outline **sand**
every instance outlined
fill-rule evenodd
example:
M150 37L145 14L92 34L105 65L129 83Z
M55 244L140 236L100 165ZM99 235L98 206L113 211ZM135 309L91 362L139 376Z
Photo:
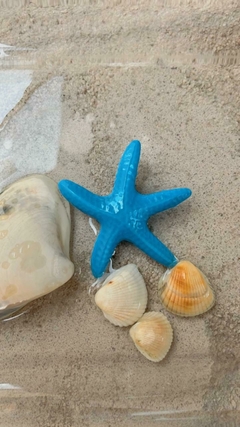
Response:
M117 268L131 262L138 266L146 282L149 294L148 310L160 310L169 318L174 330L174 343L166 359L157 365L146 360L135 348L129 336L129 329L113 327L104 317L86 290L94 280L90 268L90 257L95 237L84 214L72 208L72 241L71 256L75 266L75 274L68 283L53 293L33 302L23 316L1 324L0 344L1 348L0 426L37 427L96 427L173 426L184 427L236 426L240 424L239 365L239 207L239 76L239 11L236 0L227 6L221 1L204 1L200 7L197 1L113 1L51 2L33 0L17 7L9 7L1 0L0 40L2 44L28 50L4 50L9 56L0 58L0 71L31 70L32 81L19 102L3 120L0 136L0 183L8 183L27 173L46 173L57 181L64 178L73 180L99 194L106 194L111 191L118 162L124 149L133 138L143 143L136 188L143 193L178 187L190 187L193 193L191 199L174 209L154 216L150 221L151 230L180 258L187 258L198 266L209 279L217 298L216 306L206 314L192 319L179 318L167 312L158 298L157 283L165 269L128 243L119 244L112 265ZM33 154L34 141L38 141L38 150ZM52 101L42 103L49 95ZM56 91L46 90L55 86Z

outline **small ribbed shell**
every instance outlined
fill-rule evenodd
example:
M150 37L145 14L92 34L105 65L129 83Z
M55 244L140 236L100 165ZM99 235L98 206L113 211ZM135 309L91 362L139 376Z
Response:
M104 282L102 286L95 295L95 300L96 304L102 311L105 317L112 323L117 326L128 326L133 324L141 317L145 310L147 305L147 289L143 279L135 264L129 264L110 274Z
M196 267L190 262L185 260L179 262L176 266L169 270L167 270L160 280L159 285L159 292L160 298L167 309L174 314L181 316L189 317L199 315L209 310L214 305L215 301L214 294L206 278L197 267Z
M135 345L140 352L149 360L154 362L158 362L164 359L168 352L171 346L173 338L173 331L171 326L168 320L162 313L158 312L149 312L144 314L140 320L136 324L131 327L130 331L130 335Z

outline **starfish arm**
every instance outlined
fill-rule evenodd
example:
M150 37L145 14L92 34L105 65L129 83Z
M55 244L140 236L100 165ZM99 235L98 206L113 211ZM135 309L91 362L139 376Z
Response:
M174 207L181 203L185 200L190 197L192 193L190 189L186 188L179 188L175 189L165 190L158 192L154 193L145 195L138 193L136 202L138 206L142 208L142 214L145 219L148 219L152 215Z
M96 195L83 187L69 180L63 180L59 182L58 186L61 193L71 204L86 214L93 217L99 221L103 209L104 201L104 197Z
M140 142L134 139L128 146L124 152L120 161L117 172L114 185L113 192L114 194L118 194L124 198L132 196L132 192L135 192L135 184L140 156L141 146Z
M109 262L114 252L116 247L120 242L122 240L121 231L113 222L110 226L109 222L108 224L101 225L101 228L93 249L91 259L91 268L93 275L97 278L101 277L104 273Z
M168 268L172 267L177 264L178 260L172 252L155 236L151 233L147 226L144 226L140 232L136 232L129 236L128 240L154 260Z

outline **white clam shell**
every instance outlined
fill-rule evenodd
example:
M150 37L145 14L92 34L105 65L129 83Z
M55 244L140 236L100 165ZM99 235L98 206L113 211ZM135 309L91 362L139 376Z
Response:
M110 274L104 282L102 286L95 295L95 301L97 306L102 310L105 317L112 323L117 326L128 326L133 324L141 317L145 310L147 305L147 289L143 279L135 264L129 264Z
M173 338L173 333L172 328L169 321L162 313L158 312L149 312L144 314L140 320L136 324L132 326L129 332L132 339L135 345L140 352L149 360L154 362L158 362L162 360L167 354L171 346Z
M33 175L20 180L8 187L0 196L0 317L5 317L17 310L29 302L52 291L67 282L73 274L75 268L69 258L70 226L70 219L69 204L61 197L56 183L51 179L42 175Z

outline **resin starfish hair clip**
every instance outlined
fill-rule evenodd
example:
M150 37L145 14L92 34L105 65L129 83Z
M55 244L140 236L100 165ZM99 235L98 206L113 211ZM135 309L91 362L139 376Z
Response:
M100 224L100 231L98 235L92 252L91 261L91 267L93 275L97 278L101 277L104 273L117 245L122 241L127 241L133 244L152 258L158 262L169 268L177 264L178 260L175 256L148 228L147 223L150 216L176 206L191 196L191 190L187 188L181 188L166 190L149 194L141 194L135 189L135 184L140 156L141 146L140 141L134 140L128 146L124 152L120 161L117 172L112 192L109 195L103 196L96 195L85 188L69 180L63 180L59 182L59 189L62 194L70 203L83 212L91 217L95 218Z

